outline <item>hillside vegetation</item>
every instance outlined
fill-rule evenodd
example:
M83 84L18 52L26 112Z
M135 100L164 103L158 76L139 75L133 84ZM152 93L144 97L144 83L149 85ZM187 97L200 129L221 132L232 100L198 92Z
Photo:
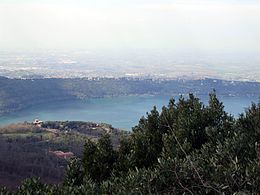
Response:
M0 77L0 115L3 114L23 109L40 104L45 104L49 102L61 101L77 99L83 99L110 96L131 95L154 94L165 94L170 95L187 94L191 92L197 94L207 94L214 89L216 89L220 95L245 96L256 96L260 90L260 83L254 82L235 82L209 79L201 80L192 80L188 81L182 80L162 80L140 79L136 79L122 78L118 79L100 78L96 78L91 80L87 79L30 79L26 80L22 79L9 79Z
M41 177L42 182L51 183L61 183L63 179L65 170L71 155L80 157L85 143L87 139L91 139L92 141L96 141L105 133L109 133L114 147L118 147L120 134L125 133L106 124L99 124L87 122L69 121L65 122L44 122L41 127L36 126L29 123L18 124L14 124L3 127L0 128L0 186L5 186L13 189L20 185L23 180L29 177ZM70 157L66 159L66 153Z
M260 190L260 104L254 104L236 119L224 111L224 106L218 99L215 93L210 93L208 106L206 106L192 94L186 99L181 97L176 104L175 99L170 100L168 106L163 107L159 113L155 106L145 117L141 118L139 124L133 128L131 135L122 138L118 147L113 147L109 134L105 134L97 141L86 140L81 157L72 159L69 164L62 185L51 185L43 183L36 178L26 180L14 193L21 194L143 194L258 194ZM2 189L2 193L10 193L6 189Z

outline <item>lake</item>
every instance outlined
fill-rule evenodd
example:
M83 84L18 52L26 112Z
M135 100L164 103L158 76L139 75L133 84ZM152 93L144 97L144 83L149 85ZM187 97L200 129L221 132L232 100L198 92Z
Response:
M78 100L59 102L51 102L47 104L37 106L0 117L0 125L28 121L32 121L36 118L46 121L47 120L75 120L80 121L103 122L111 124L115 127L129 130L138 123L139 119L146 114L146 112L151 110L155 104L160 111L162 106L168 104L169 96L151 96L146 95L142 96L131 96L109 97L84 100L85 101ZM224 102L225 110L235 116L242 112L253 102L258 102L258 97L241 97L219 96L219 99ZM201 99L206 104L208 100L208 96L202 96Z

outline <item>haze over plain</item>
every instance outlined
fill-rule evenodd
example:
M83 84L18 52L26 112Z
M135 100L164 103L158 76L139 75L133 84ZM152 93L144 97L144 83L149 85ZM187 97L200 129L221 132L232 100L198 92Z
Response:
M56 0L40 0L36 1L28 0L1 0L0 5L0 50L12 52L34 52L45 53L48 57L55 52L67 52L65 58L63 53L56 56L56 62L60 59L66 62L66 67L58 66L65 71L69 64L69 70L80 71L85 68L89 72L98 72L107 68L111 73L104 76L119 76L114 73L118 69L120 76L135 75L140 71L147 75L152 75L160 69L159 74L163 76L170 71L180 72L180 74L169 75L172 77L190 75L196 77L204 76L238 80L260 80L260 60L259 56L260 48L260 5L259 1L233 0L221 1L213 0L203 0L195 1L185 0L181 1L167 0L158 1L138 0L111 1L99 0L95 1L71 0L60 1ZM41 56L35 54L33 57L36 63L26 63L30 67L35 66L39 68L39 61L44 61L50 67L57 67ZM10 59L0 65L4 70L12 64L16 64L15 69L26 67ZM24 59L18 55L19 59L25 64ZM84 76L93 76L97 74L86 74ZM94 71L92 66L98 67Z

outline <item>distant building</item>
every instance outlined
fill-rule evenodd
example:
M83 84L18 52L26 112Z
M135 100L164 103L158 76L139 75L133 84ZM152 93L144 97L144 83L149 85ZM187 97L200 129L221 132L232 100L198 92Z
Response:
M33 125L40 127L42 126L43 123L44 122L38 119L36 119L33 121Z
M48 151L53 154L57 157L67 159L71 158L75 155L71 152L68 152L58 151Z

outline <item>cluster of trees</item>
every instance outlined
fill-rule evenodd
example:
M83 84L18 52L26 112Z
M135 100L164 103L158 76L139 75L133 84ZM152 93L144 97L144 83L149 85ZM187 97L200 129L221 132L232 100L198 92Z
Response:
M42 124L42 128L49 129L54 129L58 130L62 132L67 131L75 131L83 133L90 135L96 136L100 136L105 130L106 129L110 130L114 132L117 131L118 133L123 131L113 128L112 125L107 124L103 123L95 123L91 122L75 121L47 121Z
M121 134L128 135L124 132L114 128L110 125L104 124L98 124L89 122L71 121L49 121L43 123L42 127L39 127L27 122L0 127L0 186L6 186L11 189L14 189L21 184L24 179L31 177L40 177L43 182L48 183L61 183L63 180L65 170L68 163L68 159L62 159L55 156L49 151L55 151L72 152L76 156L82 156L82 153L86 139L97 140L100 136L106 132L110 132L110 138L114 146L118 146L119 142L119 138ZM54 133L47 130L56 130ZM108 129L112 131L107 131Z
M82 138L77 140L84 143L85 141L85 137L90 138L95 140L100 138L103 134L107 132L110 133L110 138L114 147L119 145L119 139L122 134L126 136L130 133L126 131L125 131L115 128L112 127L112 125L104 123L98 123L79 121L47 121L43 123L42 128L53 129L59 130L61 133L66 132L66 134L69 140L73 135L78 135L79 138Z
M9 188L15 189L17 185L27 178L36 176L41 178L43 182L50 183L59 183L64 176L64 171L66 167L67 163L64 159L60 159L54 156L49 154L49 146L47 142L41 141L40 136L36 137L36 136L19 137L11 136L9 137L0 137L0 186L6 185Z
M38 194L150 194L220 194L259 193L260 189L260 104L254 104L236 119L224 111L224 105L217 98L214 91L209 97L209 104L205 105L191 93L187 99L181 97L176 104L175 99L170 100L168 106L162 108L161 113L154 107L146 117L141 118L138 125L133 128L133 133L127 137L122 137L119 147L113 148L109 135L105 133L98 142L86 141L82 157L73 159L68 166L62 185L49 185L41 183L39 179L28 179L20 186L16 193L21 194L31 193ZM6 189L2 189L2 193L10 193Z

